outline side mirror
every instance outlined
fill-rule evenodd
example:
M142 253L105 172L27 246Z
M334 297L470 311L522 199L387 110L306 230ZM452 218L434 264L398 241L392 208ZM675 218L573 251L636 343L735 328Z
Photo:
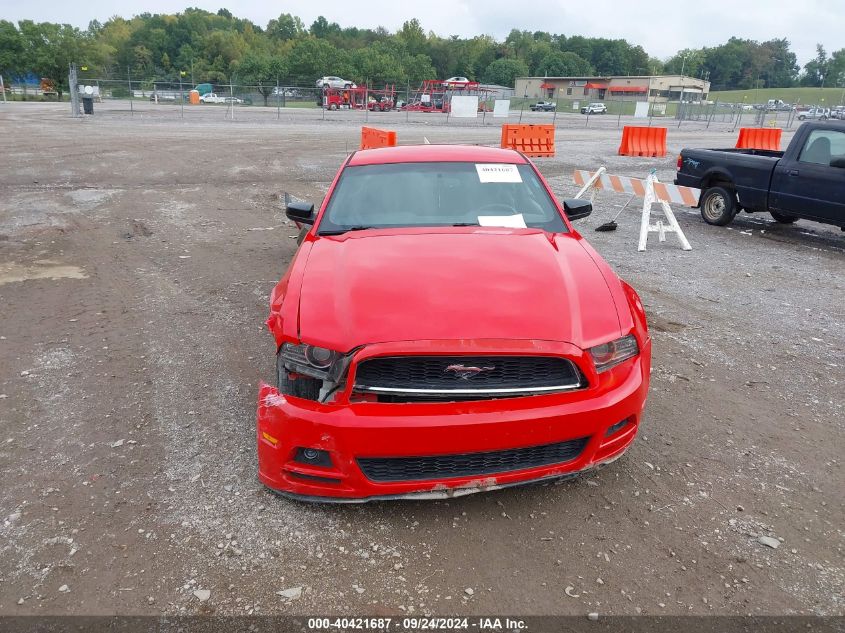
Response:
M289 219L301 224L313 225L315 220L314 209L313 203L299 202L289 202L286 206L286 215Z
M563 202L565 212L569 220L572 221L578 220L589 216L592 212L592 204L590 201L578 199L565 199Z
M843 158L837 157L839 158L835 158L831 159L830 164L831 167L841 168L845 168L845 158Z

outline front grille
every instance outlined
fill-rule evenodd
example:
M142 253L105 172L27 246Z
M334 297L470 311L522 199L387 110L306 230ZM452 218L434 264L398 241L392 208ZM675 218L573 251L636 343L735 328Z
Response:
M492 397L561 391L583 386L581 374L569 359L550 356L402 356L398 357L379 357L363 361L356 370L355 389L383 394L410 395L423 398L428 397L441 398L445 395Z
M433 456L377 458L357 458L357 462L362 471L369 480L376 482L391 482L488 475L569 462L577 458L586 446L589 438L585 437L552 444L490 452L471 453Z

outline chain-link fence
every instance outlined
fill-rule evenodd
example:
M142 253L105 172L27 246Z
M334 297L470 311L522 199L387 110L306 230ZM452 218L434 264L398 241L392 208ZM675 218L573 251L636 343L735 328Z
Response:
M365 123L382 112L399 113L400 120L423 122L429 124L497 125L503 123L550 123L560 127L641 125L711 127L733 130L741 126L774 126L788 128L796 122L795 112L755 110L745 104L673 102L647 102L635 97L623 97L598 100L562 98L533 99L526 96L509 98L509 111L506 117L494 116L496 94L482 91L479 96L478 118L456 120L445 107L442 112L428 113L405 109L406 104L419 101L420 91L416 85L392 86L388 89L374 90L366 89L350 102L332 103L321 88L314 85L292 85L283 81L261 84L231 82L149 79L137 79L128 75L125 79L87 77L85 72L79 72L78 83L94 101L94 111L103 114L189 119L216 113L222 119L268 121L293 116L291 109L312 110L311 118L322 120L348 120ZM57 94L42 94L41 86L11 86L11 96L29 100L56 100ZM61 95L62 100L70 100L71 93ZM97 103L106 105L98 110Z
M791 108L781 110L743 104L723 103L716 102L712 103L685 103L679 104L676 115L679 127L684 121L693 121L703 123L708 127L713 123L725 123L731 125L732 130L741 127L773 127L790 128L796 121L798 113Z

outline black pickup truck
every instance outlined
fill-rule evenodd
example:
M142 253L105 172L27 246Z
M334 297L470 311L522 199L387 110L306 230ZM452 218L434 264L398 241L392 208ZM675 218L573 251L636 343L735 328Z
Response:
M845 232L845 122L805 122L797 131L785 152L747 149L683 149L678 159L676 184L702 189L699 205L703 219L711 225L726 226L741 209L747 212L769 212L777 222L791 223L800 218L838 226Z

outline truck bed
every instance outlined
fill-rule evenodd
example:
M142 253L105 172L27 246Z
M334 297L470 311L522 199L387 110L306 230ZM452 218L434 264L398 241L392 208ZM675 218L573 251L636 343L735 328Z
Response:
M782 158L785 152L781 151L753 149L723 148L725 149L719 149L697 150L698 151L707 151L727 153L735 155L740 155L759 156L771 158Z
M775 167L785 153L780 151L730 148L726 149L684 149L681 156L682 168L677 175L676 183L681 185L704 188L720 180L731 182L736 191L741 207L750 211L765 211L773 172Z

